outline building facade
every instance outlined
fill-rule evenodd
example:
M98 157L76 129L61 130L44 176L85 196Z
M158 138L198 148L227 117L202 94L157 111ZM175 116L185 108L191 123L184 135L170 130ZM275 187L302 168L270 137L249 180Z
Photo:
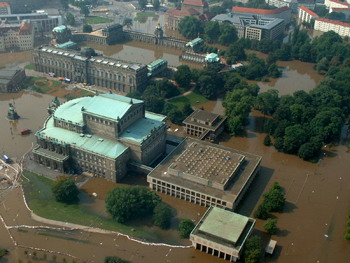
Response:
M4 93L17 92L20 90L21 83L25 80L26 76L24 70L19 68L3 68L5 69L0 69L0 93Z
M247 239L252 233L255 223L254 219L244 216L216 207L210 207L197 224L190 235L190 241L192 242L192 246L197 249L217 257L230 261L230 262L239 260L245 243Z
M279 8L273 9L262 9L243 7L235 6L233 7L232 8L232 12L234 15L243 16L249 16L253 15L260 18L277 18L282 19L286 22L284 23L289 23L291 20L291 15L292 11L290 7L284 6Z
M255 39L257 40L268 39L275 40L282 39L283 37L285 26L285 20L278 18L273 18L250 16L242 16L231 14L221 14L214 17L212 21L224 22L228 22L232 24L237 30L238 37L241 38Z
M170 9L166 12L165 17L165 23L166 27L173 30L177 30L178 28L179 23L181 19L187 16L193 16L197 18L202 21L209 20L211 16L210 15L208 5L206 1L204 0L184 0L181 5L181 9Z
M278 8L284 7L288 7L295 11L297 10L298 2L297 0L265 0L265 2L269 5L274 6Z
M19 50L29 50L33 49L34 45L34 34L33 29L31 23L27 22L16 23L0 22L0 51Z
M203 206L215 206L232 210L234 209L243 197L259 170L260 166L261 157L248 153L190 138L186 138L150 173L146 176L150 189Z
M43 129L36 132L37 144L33 151L34 160L38 163L61 172L78 172L85 171L114 182L119 180L127 173L127 163L132 162L148 165L164 153L166 133L165 116L146 112L144 102L114 94L104 94L99 96L78 98L57 106L56 110L52 111L52 107L50 107L51 114L45 123Z
M350 36L350 24L348 23L321 18L316 18L314 26L314 30L316 30L324 32L333 31L337 33L341 36L343 37Z
M183 123L185 126L185 133L194 136L201 138L199 139L209 138L213 140L220 135L224 128L224 124L227 117L222 116L209 112L202 110L197 109L184 120Z
M15 22L19 23L24 20L29 21L30 21L33 27L34 33L34 34L38 35L51 33L53 29L54 28L58 26L62 25L62 17L60 16L50 16L46 13L29 13L27 14L16 14L0 15L0 20L4 21L5 20L8 22Z
M325 0L324 4L328 9L333 8L349 8L350 6L350 4L346 2L344 2L337 0Z
M318 16L316 13L309 9L303 6L302 6L298 8L298 23L300 24L304 22L310 23L312 19L313 20L314 20L319 17Z
M4 15L11 14L11 10L10 5L6 2L0 2L0 15Z
M48 73L51 72L55 73L59 77L65 77L77 82L84 82L103 87L123 93L129 93L137 90L142 91L145 87L147 83L147 66L142 64L135 63L118 60L118 59L100 56L91 57L81 52L70 50L64 50L49 46L44 46L33 51L33 59L36 71Z

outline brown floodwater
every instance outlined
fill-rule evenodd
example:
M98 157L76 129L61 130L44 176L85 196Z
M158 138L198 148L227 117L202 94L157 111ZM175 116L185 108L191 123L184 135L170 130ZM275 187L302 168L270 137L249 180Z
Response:
M10 66L12 65L16 65L23 62L27 62L32 60L32 52L30 51L20 51L22 52L6 53L0 53L0 67Z
M252 185L247 195L239 207L237 212L250 216L261 201L261 194L269 188L276 180L285 188L287 201L284 213L274 214L278 220L279 231L272 237L279 242L275 254L265 261L286 263L301 262L347 262L350 255L349 243L344 240L344 236L350 197L350 174L348 174L350 157L346 146L349 140L344 131L340 145L324 149L322 157L317 164L308 163L292 155L277 152L273 147L267 147L262 144L265 134L262 134L263 116L257 112L253 112L245 134L240 137L221 136L220 144L263 156L261 172ZM70 254L78 258L78 263L87 260L100 263L106 255L116 255L134 262L175 262L214 263L225 261L190 248L174 248L144 245L113 234L103 234L80 232L63 232L51 231L43 236L42 230L30 230L26 232L11 229L11 233L20 246L35 247ZM28 128L35 131L41 128L47 116L47 107L53 96L23 91L16 94L0 94L0 153L4 152L13 157L20 157L29 149L34 141L34 135L20 136L17 131ZM43 224L32 220L21 198L20 188L0 192L0 213L8 226L23 225L37 226ZM287 64L298 75L289 75L290 88L280 91L280 95L287 90L291 93L300 88L301 79L308 77L316 83L322 78L316 75L311 64L294 61ZM204 208L164 195L160 196L178 212L175 218L189 217L195 220L204 212ZM96 213L104 214L103 197L107 190L118 185L93 179L85 186L87 193L98 192L97 205L89 207L87 202L86 207ZM0 222L0 246L10 250L11 254L0 262L14 262L20 259L25 260L29 259L24 253L24 248L15 247L2 222ZM162 232L147 225L143 227L162 240L167 240L171 243L187 243L179 240L174 229ZM19 121L11 122L6 119L8 103L14 103L20 117ZM201 106L210 111L222 114L223 110L221 101L209 101ZM263 235L263 222L258 219L255 233ZM145 179L141 177L131 182L127 180L123 183L145 184ZM135 52L148 52L141 49L140 43L134 43ZM172 125L172 129L179 128L175 135L183 135L182 128ZM316 85L311 82L307 82L305 89L310 90ZM61 260L69 256L57 256ZM62 238L69 236L69 241ZM17 61L23 57L18 55ZM280 84L276 81L275 86Z

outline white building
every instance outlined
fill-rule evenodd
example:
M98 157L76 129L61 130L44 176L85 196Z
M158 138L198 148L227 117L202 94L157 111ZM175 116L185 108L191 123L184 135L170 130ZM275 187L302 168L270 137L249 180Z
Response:
M312 19L315 19L319 16L316 13L309 9L303 6L302 6L298 8L298 23L300 24L304 22L310 23Z
M296 10L297 8L298 3L297 0L265 0L265 2L269 5L274 6L278 8L284 7L285 6L291 8L292 10Z
M15 50L29 50L33 49L34 45L34 32L30 22L12 23L2 22L0 24L0 51Z
M2 15L11 14L11 10L10 5L6 2L0 2L0 15Z
M316 18L314 28L314 30L318 30L323 32L327 32L332 30L337 33L341 36L343 37L348 36L350 36L350 24L348 23L321 18Z
M342 2L338 0L325 0L324 4L325 4L326 7L330 9L331 8L349 8L350 6L350 4L345 2Z

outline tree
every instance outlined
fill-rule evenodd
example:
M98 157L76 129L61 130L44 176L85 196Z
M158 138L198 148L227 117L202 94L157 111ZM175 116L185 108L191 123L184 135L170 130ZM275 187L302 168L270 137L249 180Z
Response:
M201 75L198 80L199 90L202 95L209 99L214 97L215 94L216 96L216 86L214 82L215 81L211 76L207 75Z
M139 5L140 9L144 9L146 6L148 2L147 0L138 0Z
M179 224L179 230L181 239L182 238L189 238L190 233L191 233L195 226L195 224L191 221L193 220L187 219L182 219Z
M218 39L218 43L222 45L227 46L235 42L238 38L237 31L235 27L228 23L221 23L220 26L220 35Z
M225 57L228 63L230 64L235 63L238 61L246 60L246 56L243 45L237 42L235 42L229 46L225 53Z
M155 10L159 10L160 5L160 1L158 0L153 0L152 2Z
M262 242L260 237L258 236L251 236L247 239L243 253L245 262L248 263L254 263L258 262L262 254Z
M285 195L282 189L278 183L276 182L275 182L271 189L266 193L262 196L264 196L264 201L263 203L266 208L267 212L282 212L284 207L285 201Z
M276 234L277 230L277 219L268 218L265 224L264 223L264 227L265 231L266 231L270 234L272 234L270 235Z
M174 75L174 78L176 82L180 87L188 89L192 78L192 76L190 68L186 65L182 65L177 67L177 70Z
M69 12L67 12L66 15L66 20L67 24L72 26L74 25L76 21L75 22L75 18L73 14Z
M85 17L89 15L90 12L87 6L85 5L81 5L80 8L80 13L84 15Z
M168 229L170 226L172 216L172 212L170 207L164 203L158 203L155 207L153 213L153 224L163 229Z
M204 29L206 41L209 43L215 43L220 35L220 26L218 22L216 21L210 21L206 23Z
M92 32L93 29L91 25L87 24L84 24L83 27L83 32L88 33Z
M124 27L125 25L128 29L132 29L131 28L133 24L133 20L130 18L124 18L123 25Z
M271 144L271 139L269 135L266 135L264 139L264 145L266 146L270 146Z
M0 249L0 259L7 254L8 254L8 250L1 248Z
M257 97L254 106L255 108L260 111L264 114L272 115L276 110L278 106L279 102L278 90L274 89L269 89L269 90L265 92L261 92Z
M189 39L192 39L198 37L199 34L203 32L203 27L201 21L196 18L193 16L187 16L180 20L179 25L179 32L185 37Z
M305 143L305 142L307 138L307 134L302 126L298 124L295 125L291 126L290 126L286 128L284 138L284 150L289 153L297 153L297 152L302 144Z
M74 203L78 201L79 199L78 197L79 191L73 180L70 179L66 177L60 177L53 186L52 190L55 197L56 201L68 204Z
M265 208L264 204L260 204L257 209L254 213L254 217L257 218L264 220L267 220L265 219L269 218L269 213L267 211L266 206Z
M210 15L211 13L214 17L215 16L219 14L224 14L226 12L225 9L220 6L214 6L210 8Z
M106 256L104 260L104 263L130 263L129 261L121 259L120 257L114 256Z
M154 208L161 200L159 196L149 189L145 187L137 186L135 187L125 186L115 188L108 192L105 202L107 211L111 214L113 218L117 220L118 222L123 223L130 219L148 215L152 213Z

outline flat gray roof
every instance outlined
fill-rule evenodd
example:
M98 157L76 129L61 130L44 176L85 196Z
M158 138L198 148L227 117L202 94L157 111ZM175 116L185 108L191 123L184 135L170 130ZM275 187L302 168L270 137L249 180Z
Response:
M259 165L262 157L254 154L244 152L230 148L190 138L186 138L150 173L146 176L150 179L158 179L188 189L224 200L230 202L234 202L247 182ZM168 168L185 150L189 148L192 143L196 143L204 148L210 146L224 151L228 151L233 154L241 155L245 157L240 169L227 186L225 190L217 189L210 185L205 185L186 179L180 174L182 176L174 176L168 172ZM208 162L215 162L215 160L210 160L209 158Z

